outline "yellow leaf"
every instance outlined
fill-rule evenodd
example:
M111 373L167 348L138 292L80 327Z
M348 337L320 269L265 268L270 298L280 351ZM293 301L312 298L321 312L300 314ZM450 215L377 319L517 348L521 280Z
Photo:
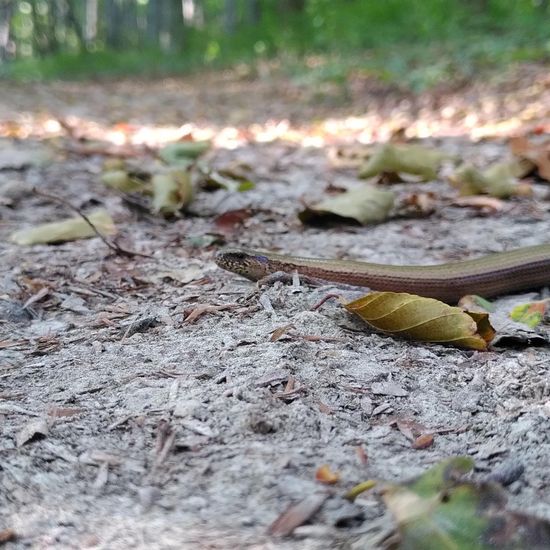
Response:
M517 179L518 167L518 162L507 163L495 163L483 171L467 164L461 167L453 174L449 178L450 183L459 190L462 196L484 194L499 198L507 198L514 195L526 195L530 193L530 186L519 184Z
M81 217L75 217L63 221L44 224L36 227L15 232L10 236L10 240L15 243L21 245L43 244L56 243L88 238L96 236L96 234L87 222ZM100 209L87 216L90 221L98 231L104 235L109 234L114 234L116 231L112 218L106 210Z
M157 174L153 176L152 181L153 195L152 204L154 212L166 215L175 213L189 204L193 197L193 190L191 180L189 175L186 171L180 170L167 173Z
M457 307L450 306L437 300L404 293L382 292L374 292L345 305L346 309L362 318L369 325L383 332L419 341L445 343L468 349L485 350L495 334L486 313L467 312Z
M416 145L402 145L386 144L379 147L372 156L360 170L359 177L366 178L372 177L381 173L406 173L420 176L426 181L435 179L440 166L443 160L449 156L444 153Z
M116 170L108 170L101 175L101 181L107 186L116 189L116 190L129 193L143 190L144 186L144 182L132 176L125 170L118 169Z
M342 221L352 221L364 225L370 223L382 222L386 219L393 205L395 196L393 192L382 190L369 186L365 186L343 193L333 198L327 199L300 212L298 216L303 223L320 224L338 219Z
M168 144L161 149L158 153L159 157L168 164L175 166L187 167L192 161L200 156L210 148L211 142L207 140L202 141L185 141Z

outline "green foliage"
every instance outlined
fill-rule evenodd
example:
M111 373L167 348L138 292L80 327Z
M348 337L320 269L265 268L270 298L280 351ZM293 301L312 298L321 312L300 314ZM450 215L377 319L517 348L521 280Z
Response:
M235 0L236 10L228 27L227 1L221 0L202 0L200 15L184 24L177 16L166 21L167 5L175 15L182 5L181 0L127 0L116 4L147 25L155 13L170 40L163 45L159 28L156 35L138 30L140 26L118 28L115 37L109 35L109 22L105 11L110 4L101 0L97 35L92 42L83 40L82 29L66 20L48 35L55 13L47 11L42 0L15 2L19 7L11 18L12 36L18 48L16 61L0 64L0 76L22 79L49 78L77 78L90 76L130 74L174 74L202 67L216 67L277 57L283 60L286 71L303 74L306 68L303 59L314 54L320 59L309 72L310 81L344 83L350 70L366 70L382 78L419 90L450 79L468 78L476 72L520 61L550 58L550 42L547 31L548 7L543 0L380 0L305 0L303 9L290 9L292 0L259 0L261 18L255 20L247 10L251 4L248 0ZM80 2L69 2L76 18L85 18Z

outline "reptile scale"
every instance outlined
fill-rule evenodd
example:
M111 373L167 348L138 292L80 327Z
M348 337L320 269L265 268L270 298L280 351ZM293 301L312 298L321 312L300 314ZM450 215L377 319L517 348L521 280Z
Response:
M456 303L465 294L477 294L487 298L499 295L539 288L550 284L550 244L542 244L489 255L475 259L435 265L419 266L401 266L355 261L301 257L233 248L223 249L216 254L216 262L219 267L256 281L276 272L297 273L306 276L329 281L384 291L405 292L433 298L449 303Z

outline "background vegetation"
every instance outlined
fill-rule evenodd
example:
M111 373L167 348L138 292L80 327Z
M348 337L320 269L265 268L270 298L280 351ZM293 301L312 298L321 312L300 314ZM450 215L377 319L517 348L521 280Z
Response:
M544 60L550 57L550 9L548 0L0 0L0 75L18 79L63 77L68 78L128 74L174 74L198 68L227 66L236 63L275 60L287 70L303 74L304 62L313 67L314 78L343 79L350 69L362 69L375 72L378 76L420 88L448 79L464 78L481 69L498 68L511 62L525 60Z

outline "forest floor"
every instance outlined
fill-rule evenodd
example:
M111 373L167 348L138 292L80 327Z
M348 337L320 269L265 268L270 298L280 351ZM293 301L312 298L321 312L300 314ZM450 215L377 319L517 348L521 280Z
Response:
M428 216L395 216L378 226L314 228L299 223L296 213L329 191L361 185L353 157L358 145L382 142L396 136L415 139L480 166L509 157L509 136L550 133L550 74L547 67L525 65L497 77L416 95L358 76L342 84L293 82L268 74L252 80L233 71L169 80L31 84L0 83L0 532L7 548L160 548L272 548L295 549L371 548L379 536L385 509L374 492L365 493L352 505L341 495L366 478L400 483L452 455L469 455L475 459L477 477L497 471L523 471L508 487L509 508L550 520L550 353L548 345L494 348L475 353L441 345L414 343L371 332L332 300L313 312L310 308L335 287L290 287L279 283L256 292L254 284L217 268L213 256L221 243L313 256L359 258L393 264L428 264L480 256L491 252L546 242L550 233L550 196L545 183L532 181L533 194L475 207L460 206L445 176L427 184L399 183L391 188L402 198L427 192L435 206ZM142 210L100 182L105 159L121 154L145 171L155 164L155 149L171 139L212 139L214 146L201 160L213 169L245 169L257 186L250 191L200 190L184 216L167 220ZM143 256L116 255L99 237L53 245L20 246L8 240L13 231L75 215L58 197L86 213L102 205L114 217L118 244ZM291 503L319 498L320 510L283 540L268 535L268 528ZM409 435L417 428L435 434L432 446L414 449ZM341 479L329 488L316 480L316 470L326 463ZM516 304L541 295L532 293L511 298ZM272 342L273 330L293 326ZM35 162L46 149L50 161Z

